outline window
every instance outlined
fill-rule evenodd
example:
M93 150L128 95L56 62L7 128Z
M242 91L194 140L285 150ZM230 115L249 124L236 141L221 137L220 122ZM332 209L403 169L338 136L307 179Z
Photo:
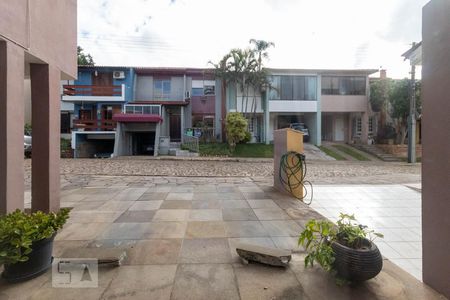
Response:
M171 83L170 79L164 80L159 79L155 79L154 82L154 98L157 99L161 99L168 100L170 97L171 87Z
M369 133L370 134L374 133L375 121L375 117L373 116L371 117L369 117L368 129Z
M322 76L322 95L366 95L366 78L361 76L357 77L349 76Z
M361 117L357 117L353 118L353 136L360 136L361 134L362 128L362 124Z
M215 81L213 80L193 80L192 83L192 96L198 96L215 95Z
M272 76L271 81L272 88L269 93L269 100L316 100L317 98L316 92L317 86L317 81L316 77L312 76Z

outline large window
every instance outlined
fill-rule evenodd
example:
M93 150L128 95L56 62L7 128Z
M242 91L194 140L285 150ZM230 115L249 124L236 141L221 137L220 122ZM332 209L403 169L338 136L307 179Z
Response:
M166 100L170 99L171 86L171 82L170 79L155 79L154 82L154 98L157 99L161 99Z
M357 77L351 76L322 76L322 95L366 95L366 78L361 76Z
M215 81L213 80L193 80L192 83L192 96L198 96L215 95Z
M316 77L312 76L272 76L271 80L272 88L270 91L269 96L270 100L317 100L317 81Z

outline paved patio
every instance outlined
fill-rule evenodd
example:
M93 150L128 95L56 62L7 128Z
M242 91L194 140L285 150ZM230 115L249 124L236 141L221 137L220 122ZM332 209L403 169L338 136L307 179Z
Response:
M383 239L377 239L376 243L383 255L418 279L422 281L422 246L421 203L420 184L410 184L408 185L392 185L320 186L315 186L315 199L311 207L329 219L336 221L340 213L355 214L359 222L385 235ZM419 191L416 190L419 185Z
M271 187L272 183L268 178L230 177L215 178L195 177L104 176L94 176L88 181L63 181L62 206L73 207L70 220L57 236L54 247L54 256L59 257L70 257L75 250L84 249L124 249L128 254L123 266L116 268L100 268L98 287L86 289L52 288L51 272L25 283L10 285L0 281L0 299L114 299L443 299L431 289L386 259L382 273L374 279L357 286L338 287L331 276L323 272L320 268L304 269L304 253L296 245L297 236L309 218L321 218L318 213L291 197L280 194ZM235 252L234 244L239 241L294 250L293 260L287 269L270 267L258 264L242 265Z

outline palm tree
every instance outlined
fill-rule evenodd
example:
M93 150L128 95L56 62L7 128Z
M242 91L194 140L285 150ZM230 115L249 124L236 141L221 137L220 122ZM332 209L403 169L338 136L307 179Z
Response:
M257 53L258 55L258 70L261 70L262 66L262 58L268 59L268 53L266 50L271 47L275 47L275 44L272 42L268 42L264 40L262 40L250 39L249 43L254 45L254 47L253 51Z

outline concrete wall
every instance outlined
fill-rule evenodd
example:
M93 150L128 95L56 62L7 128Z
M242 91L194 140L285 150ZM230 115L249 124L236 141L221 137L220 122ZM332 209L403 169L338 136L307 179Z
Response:
M422 163L422 219L423 281L450 299L450 191L450 116L450 92L449 88L450 68L450 0L431 0L423 9L422 51L423 55L422 82L423 111L422 124L422 144L423 148Z
M25 58L30 62L51 64L61 71L63 79L70 79L77 76L77 66L76 62L77 56L76 52L77 30L76 24L77 18L76 14L77 10L76 4L76 0L51 0L43 1L15 0L13 1L0 1L0 37L12 41L28 51L30 56Z

